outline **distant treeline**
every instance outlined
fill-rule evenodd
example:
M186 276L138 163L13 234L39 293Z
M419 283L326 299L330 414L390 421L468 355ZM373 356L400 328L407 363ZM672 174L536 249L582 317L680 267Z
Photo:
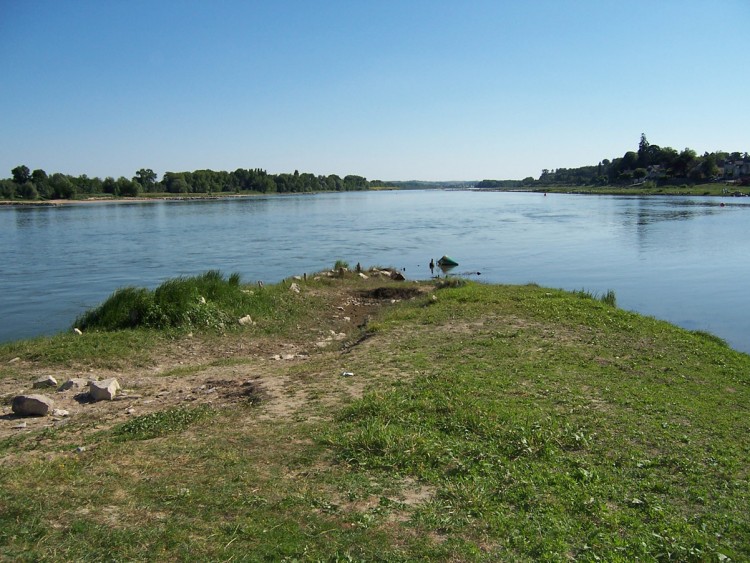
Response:
M369 181L362 176L348 175L342 178L334 174L326 176L300 172L276 174L270 174L260 169L238 169L233 172L202 170L190 172L166 172L161 180L157 180L157 174L150 169L139 169L133 178L90 178L84 174L76 177L59 173L47 174L44 170L38 169L32 171L24 164L12 169L12 178L0 180L0 198L33 200L40 199L73 199L79 196L89 196L104 195L133 197L146 193L193 194L213 194L250 192L265 193L300 193L304 192L365 190L386 185L379 180Z
M525 188L537 186L614 185L630 185L651 182L657 185L675 183L702 183L725 180L737 180L743 182L750 176L750 158L747 153L718 151L700 156L694 150L686 148L680 152L670 147L662 147L649 143L643 133L637 151L628 151L621 158L605 159L595 165L574 168L544 169L538 179L528 177L522 180L483 180L476 185L480 188Z

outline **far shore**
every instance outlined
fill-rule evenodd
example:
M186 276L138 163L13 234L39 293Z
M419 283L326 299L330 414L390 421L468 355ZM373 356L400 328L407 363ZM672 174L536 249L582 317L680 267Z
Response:
M712 183L708 184L661 186L645 188L640 186L536 186L505 188L461 188L476 191L498 192L557 193L575 195L604 195L642 197L647 196L706 196L729 197L750 197L750 189L746 186ZM31 206L50 207L98 203L121 203L166 201L241 199L262 196L278 196L311 195L330 192L307 192L263 193L259 192L223 193L212 193L175 194L157 193L132 197L97 195L76 199L29 200L0 200L0 206ZM400 190L395 187L376 187L369 191ZM444 188L424 188L440 190Z

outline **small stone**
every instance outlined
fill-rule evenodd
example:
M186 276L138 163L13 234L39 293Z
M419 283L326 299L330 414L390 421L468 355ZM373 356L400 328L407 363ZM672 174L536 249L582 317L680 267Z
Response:
M351 322L351 318L347 316L344 316L343 319L346 322Z
M73 378L68 380L64 383L58 388L58 392L63 392L69 390L80 390L88 386L90 380L83 378Z
M292 283L289 288L290 290L291 291L299 294L301 290L300 289L299 285L296 283Z
M353 372L345 371L341 373L342 377L350 377L354 375L354 373Z
M80 329L76 327L77 328L73 328L73 332L79 336L83 334L81 330Z
M20 361L20 357L15 357L8 361L9 364L15 363Z
M205 297L201 296L199 296L198 302L201 304L206 304L206 301Z
M53 387L57 386L57 380L53 376L49 375L40 378L36 380L33 384L33 388L42 388Z
M80 446L75 449L76 453L82 453L86 451L86 447L84 446Z
M15 429L23 429L27 427L27 423L24 421L13 426L12 428Z
M251 325L255 324L252 319L251 315L247 315L239 319L239 324L244 326L247 325Z
M53 409L52 412L52 416L59 417L68 417L70 413L69 412L68 410L60 409Z
M302 277L298 275L294 275L296 276L293 276L293 279L298 281L302 281Z
M33 395L20 395L13 398L12 403L12 409L14 413L23 416L47 416L52 409L55 402L43 395Z
M114 377L99 381L94 381L89 383L89 393L94 401L113 400L117 392L120 388L119 382Z
M125 411L127 415L131 415L134 414L135 410L135 409L131 407L131 408L126 409L126 411Z
M361 279L369 279L369 277L365 274L361 272L358 274Z

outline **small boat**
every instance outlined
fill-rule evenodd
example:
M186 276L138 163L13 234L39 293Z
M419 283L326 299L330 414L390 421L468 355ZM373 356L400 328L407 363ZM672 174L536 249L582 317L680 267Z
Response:
M445 255L436 262L440 266L458 266L458 262L449 257Z

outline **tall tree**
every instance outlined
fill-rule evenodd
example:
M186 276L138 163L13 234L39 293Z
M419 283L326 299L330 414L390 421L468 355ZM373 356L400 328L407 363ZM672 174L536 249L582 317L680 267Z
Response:
M21 185L27 183L31 178L31 171L26 165L20 165L12 169L13 180L16 184Z

